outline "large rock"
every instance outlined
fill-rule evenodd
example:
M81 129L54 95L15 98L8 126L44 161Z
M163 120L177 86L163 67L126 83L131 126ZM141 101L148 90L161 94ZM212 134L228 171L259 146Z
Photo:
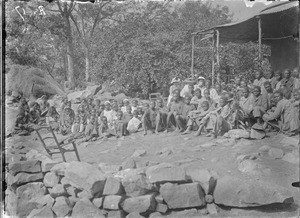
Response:
M260 139L258 140L265 138L266 134L267 133L263 130L253 129L253 128L251 129L250 138L255 139Z
M154 185L153 185L145 175L144 172L136 169L128 169L124 172L127 172L123 175L122 180L122 184L127 195L130 196L134 197L146 194L147 193L150 191L154 191L155 189Z
M170 209L181 208L187 208L203 206L205 205L204 192L203 192L199 183L191 183L179 185L170 183L166 183L160 187L160 193Z
M41 197L32 199L32 200L29 201L31 202L35 202L39 204L39 207L43 207L46 206L51 208L53 205L55 201L50 195L51 194L46 194L48 195L45 195Z
M51 211L51 207L45 206L39 209L36 209L32 210L28 217L29 218L39 218L43 217L50 218L54 218L55 216L52 210Z
M56 198L60 196L67 196L67 192L62 184L56 184L53 188L49 189L50 196L54 198Z
M46 187L54 187L57 183L58 185L59 180L59 176L58 176L54 173L50 172L45 174L43 182Z
M156 207L156 211L164 214L165 213L167 212L168 208L169 207L165 204L158 203Z
M88 191L84 190L82 191L77 194L78 198L83 199L84 198L88 199L92 199L93 197L93 195Z
M63 176L65 175L65 172L68 166L70 166L70 163L64 162L60 163L59 163L53 166L50 170L52 172L56 174L56 175Z
M139 212L131 212L133 213L129 213L126 217L127 218L145 218L138 213Z
M102 207L104 198L94 198L92 202L93 202L93 203L97 208L101 208Z
M116 195L109 195L104 198L103 207L105 209L113 210L117 210L119 209L119 205L122 200L122 196Z
M119 195L123 193L124 191L123 187L121 183L120 179L112 177L108 177L105 184L103 192L103 195Z
M299 154L296 154L296 152L294 153L293 151L292 153L288 153L283 156L282 160L286 161L290 163L295 164L299 166Z
M41 162L37 160L30 160L28 161L22 161L13 163L9 165L9 173L12 173L10 174L15 175L20 172L35 173L41 172Z
M137 149L132 155L131 157L134 158L145 156L147 153L147 151L143 149Z
M117 211L109 211L107 215L107 218L124 218L126 217L126 213L124 211L120 210L115 210Z
M212 193L215 187L217 178L217 174L215 172L211 172L206 169L200 169L197 167L189 166L185 168L186 172L187 178L192 180L194 182L199 182L206 194L211 193Z
M101 171L108 174L112 174L117 172L121 170L122 168L122 166L118 165L110 165L106 163L99 163L99 165L98 166Z
M14 177L13 177L11 185L15 187L18 186L22 185L23 184L31 182L35 182L42 181L43 177L43 174L41 173L30 174L26 173L19 173Z
M83 189L90 192L93 195L99 192L102 192L105 184L105 179L104 174L95 167L87 163L81 162L71 162L71 163L66 169L65 173L65 177L71 181L72 185L80 189Z
M146 171L147 178L149 179L151 183L155 183L170 182L182 182L186 181L186 174L183 168L175 166L171 164L165 163L163 163L161 164L149 167Z
M281 159L283 157L284 153L282 149L276 148L271 148L268 152L269 156L273 158L274 159Z
M53 205L52 209L54 213L55 213L57 217L64 217L68 215L71 211L72 209L70 204L69 199L63 196L56 198L55 204Z
M123 161L121 165L122 165L122 168L123 170L128 169L135 169L136 167L136 162L135 160L131 158L127 158L127 159Z
M101 211L87 199L81 199L81 200L77 202L73 208L72 214L72 218L93 218L97 217L98 218L105 218L105 217Z
M252 179L242 179L234 177L226 176L219 179L218 180L216 188L214 192L214 199L216 204L219 204L234 207L252 207L272 204L275 203L293 203L293 197L292 193L288 190L280 186L273 184L265 182Z
M124 211L128 213L137 212L143 215L143 214L147 214L151 212L155 211L156 207L156 202L153 194L149 195L147 195L129 198L125 199L121 204L122 207Z
M248 131L241 129L232 129L233 130L229 130L227 133L228 137L238 139L242 138L246 139L250 138L250 133Z

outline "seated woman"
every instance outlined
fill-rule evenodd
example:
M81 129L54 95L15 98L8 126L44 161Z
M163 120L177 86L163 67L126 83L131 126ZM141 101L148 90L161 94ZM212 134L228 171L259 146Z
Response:
M283 97L283 93L279 90L278 90L274 92L274 96L277 103L275 111L272 113L267 113L263 115L263 119L265 122L269 122L275 120L275 119L279 119L279 127L281 132L290 135L294 135L299 133L299 131L300 123L297 115L296 112L293 107L291 102Z
M222 96L219 101L219 107L216 109L210 112L204 117L200 123L200 125L198 130L196 134L196 136L200 135L205 126L207 130L211 130L211 133L214 134L215 139L218 135L222 135L230 130L232 127L229 121L227 120L230 118L231 110L228 104L228 100L226 97Z
M59 121L60 117L54 106L51 106L48 111L47 115L46 116L46 123L47 125L52 127L53 130L58 131L59 129Z
M31 124L30 123L30 117L27 110L20 110L17 116L17 117L12 135L18 134L19 135L29 135L35 129L33 129Z

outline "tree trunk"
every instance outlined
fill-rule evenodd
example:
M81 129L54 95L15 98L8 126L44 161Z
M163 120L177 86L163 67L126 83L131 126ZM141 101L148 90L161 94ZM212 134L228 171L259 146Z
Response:
M88 48L85 48L85 58L86 62L85 73L85 78L86 82L90 82L90 53Z
M67 52L68 68L68 79L70 86L70 87L72 90L75 86L74 68L74 64L73 57L74 51L73 44L71 39L69 39L67 43Z

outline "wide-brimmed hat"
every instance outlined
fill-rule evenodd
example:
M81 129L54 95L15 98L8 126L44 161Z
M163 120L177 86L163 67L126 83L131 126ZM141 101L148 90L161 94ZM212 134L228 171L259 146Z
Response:
M205 80L205 78L201 76L200 76L196 79L198 80L202 80L200 79Z
M189 78L188 78L184 80L184 83L190 84L194 84L195 82L193 79Z

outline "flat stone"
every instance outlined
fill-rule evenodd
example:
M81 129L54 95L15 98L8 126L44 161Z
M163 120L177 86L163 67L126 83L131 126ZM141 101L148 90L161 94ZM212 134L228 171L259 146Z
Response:
M151 183L174 182L182 182L186 181L186 174L183 168L175 166L171 164L165 163L163 163L161 164L149 167L146 171L147 178L149 179Z
M46 188L43 184L42 182L32 182L34 183L29 183L21 186L16 189L16 193L20 200L21 199L29 201L32 199L37 198L44 196L46 192Z
M98 167L102 172L107 173L115 173L121 170L122 170L122 166L118 165L109 165L106 163L99 163Z
M282 159L283 160L293 164L299 165L299 155L297 155L294 153L288 153L284 155Z
M69 166L67 168L65 172L65 177L70 180L71 184L75 187L80 188L78 189L83 189L91 193L91 195L94 195L99 192L102 192L104 188L106 177L105 179L104 174L95 167L87 163L81 162L71 162Z
M160 204L164 203L164 200L161 194L159 194L155 196L155 199L157 203L162 203Z
M60 163L59 163L53 166L50 170L52 172L56 174L57 175L61 176L65 176L65 172L67 167L70 166L70 163L64 162Z
M266 134L264 130L260 130L251 128L250 138L255 139L261 139L265 138Z
M98 209L92 202L87 199L81 199L81 200L77 202L73 208L72 214L72 218L96 218L94 217L101 218L105 218L105 217L100 209Z
M186 174L188 179L190 179L194 182L199 182L202 188L206 194L211 193L212 193L215 187L216 183L217 177L216 173L208 171L207 169L201 169L197 167L191 166L189 166L185 168Z
M52 172L49 172L45 174L43 182L46 187L53 187L57 184L59 183L59 176L56 175L56 174Z
M193 218L199 217L203 217L200 215L202 215L197 209L193 208L194 209L188 209L181 211L172 211L172 213L168 216L169 218L174 217L178 218L189 217L195 217Z
M93 197L93 195L88 191L84 190L82 191L77 194L78 198L83 199L84 198L88 199L92 199Z
M131 157L134 158L138 157L142 157L146 155L147 153L147 151L143 149L139 149L137 150L133 153Z
M268 153L270 157L272 157L274 159L281 159L283 157L284 153L282 149L276 148L271 148Z
M217 208L215 204L207 204L206 206L209 214L213 215L218 213Z
M153 194L150 195L146 195L135 197L125 199L121 204L122 207L124 211L128 213L137 212L141 214L141 215L146 214L148 214L156 210L156 204L155 199Z
M149 216L149 218L163 218L163 215L162 214L158 212L153 212L155 213L151 213Z
M121 210L116 210L118 211L109 211L107 215L107 218L124 218L126 217L126 213L125 212Z
M64 187L68 187L71 186L71 182L72 183L68 178L64 177L63 177L60 182L63 186L64 184Z
M82 191L72 186L64 186L64 187L66 190L68 194L69 195L75 197L77 197L77 194Z
M15 187L31 182L35 182L42 181L43 177L43 174L41 173L36 173L34 174L22 173L23 172L19 173L14 177L13 177L12 181L11 186L15 186Z
M144 216L142 216L137 212L131 212L133 213L129 213L126 217L127 218L144 218Z
M69 199L63 196L59 196L61 197L57 197L54 204L52 208L53 212L55 213L57 217L64 217L68 215L71 211L72 209L70 204Z
M70 206L73 207L74 207L74 206L77 202L81 200L82 199L73 196L69 196L68 198L70 203Z
M122 168L123 170L128 169L135 169L136 167L136 161L134 159L130 158L128 159L127 159L124 161L123 161L121 165L122 165Z
M168 208L172 209L181 208L189 208L193 207L204 206L205 205L204 192L203 192L199 183L191 183L179 185L170 183L165 183L167 184L163 184L160 188L160 193L163 197L168 206Z
M32 210L28 217L29 218L38 218L43 217L52 218L50 217L54 218L55 216L52 210L51 211L51 207L45 206L39 209L36 209Z
M105 183L104 189L103 191L103 195L119 195L123 193L124 191L123 187L121 183L120 179L114 178L116 177L108 177Z
M156 205L156 211L164 214L165 213L167 212L168 208L169 207L165 204L159 203Z
M113 210L117 210L119 209L119 205L122 199L122 196L114 195L109 195L104 198L103 207L105 209Z
M155 189L154 185L151 183L144 173L145 172L135 169L127 169L125 174L123 175L122 180L122 184L127 195L130 196L134 197L138 196L143 195L151 191L154 191Z
M42 173L43 172L50 172L50 171L53 167L59 163L62 163L59 161L55 161L51 159L46 157L47 158L42 159L41 164Z
M250 138L250 133L248 131L241 129L231 129L233 130L229 130L228 133L227 131L228 137L238 139L242 138L246 139Z
M61 184L56 184L56 185L52 187L54 188L49 189L50 196L54 198L56 198L62 196L67 196L67 193L63 185Z
M265 145L261 147L260 146L259 151L264 152L268 152L271 148L269 145Z
M93 202L93 203L97 208L101 208L103 204L103 199L105 198L94 198L92 202Z
M245 173L251 175L259 175L261 172L261 166L259 164L252 160L250 160L246 159L238 163L238 170L243 173Z
M23 161L11 163L9 166L9 173L13 175L15 175L20 172L34 173L38 173L41 172L41 162L37 160L30 160L28 161Z
M287 189L272 183L269 183L252 179L250 178L242 179L235 177L226 176L219 179L218 180L214 194L214 199L215 203L227 206L236 207L253 207L272 204L275 203L290 203L294 202L292 193Z
M43 206L50 207L50 209L53 205L55 200L49 195L51 194L46 194L48 195L45 195L41 197L35 198L30 200L30 202L34 202L39 204L39 207L45 207Z

